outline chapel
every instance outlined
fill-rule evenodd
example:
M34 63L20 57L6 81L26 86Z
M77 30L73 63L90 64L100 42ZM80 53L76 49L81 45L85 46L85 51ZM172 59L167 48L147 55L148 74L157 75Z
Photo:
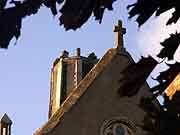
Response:
M11 129L12 121L6 113L5 113L1 119L0 120L0 135L11 135Z
M76 51L76 56L69 56L68 52L64 50L60 57L56 59L53 65L51 73L51 83L48 121L33 134L36 135L152 135L151 131L146 129L147 128L146 124L148 123L148 127L154 122L143 108L140 107L139 103L142 98L151 97L152 95L149 91L149 87L147 83L143 84L137 94L130 97L126 96L120 96L118 91L123 77L122 71L128 66L134 62L130 54L126 50L123 43L123 36L126 32L125 28L122 27L122 22L119 20L113 30L116 34L116 47L108 50L100 60L93 53L87 57L81 56L80 47Z

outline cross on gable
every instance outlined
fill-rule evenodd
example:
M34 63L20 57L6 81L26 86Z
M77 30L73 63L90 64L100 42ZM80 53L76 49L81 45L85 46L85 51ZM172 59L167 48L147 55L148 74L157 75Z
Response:
M113 30L113 32L116 32L116 47L117 49L121 49L124 48L123 45L123 34L127 33L126 32L126 29L122 27L122 21L120 20L118 20L117 26L116 24Z

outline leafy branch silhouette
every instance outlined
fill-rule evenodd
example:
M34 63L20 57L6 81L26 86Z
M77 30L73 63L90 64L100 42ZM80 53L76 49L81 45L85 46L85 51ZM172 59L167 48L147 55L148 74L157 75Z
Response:
M160 106L160 111L158 116L156 119L157 126L156 126L158 130L157 130L156 134L161 135L178 135L180 131L179 129L180 119L179 120L180 114L180 108L179 110L180 101L179 96L180 98L180 92L176 92L172 99L170 101L165 92L166 88L170 85L175 78L180 72L180 63L176 62L175 64L167 64L169 67L169 69L165 71L160 73L160 75L154 80L157 80L159 84L150 89L152 93L153 91L154 97L155 98L157 98L157 96L162 95L164 98L164 105ZM173 13L171 18L167 21L166 25L170 25L173 23L177 23L180 17L180 1L178 0L138 0L137 2L127 7L129 10L129 18L131 18L135 16L137 16L136 20L139 25L139 27L142 26L155 12L155 16L158 16L167 11L170 9L174 8L175 10ZM165 39L162 43L160 43L163 47L157 57L169 60L173 60L176 51L179 46L180 42L180 33L176 32L175 34L171 34L169 38ZM141 61L141 60L135 65L138 67L138 63L142 62ZM138 85L142 85L143 81ZM139 67L139 68L143 69L143 67ZM147 63L150 63L147 61L146 59ZM127 81L125 85L127 85Z
M3 48L8 48L9 43L14 36L17 40L18 39L21 33L21 31L22 19L28 16L38 13L39 10L41 6L44 6L50 9L53 15L57 15L58 12L56 6L62 4L62 8L59 11L61 14L60 18L59 16L60 25L64 25L65 29L67 30L71 29L75 30L83 25L89 18L92 14L93 13L97 21L98 19L100 24L101 23L103 15L105 11L105 9L112 10L112 5L115 0L65 0L67 1L61 0L26 0L22 1L24 2L11 0L12 1L4 0L0 0L0 30L0 47ZM7 4L15 5L12 7L7 7L6 9Z
M171 19L170 17L166 24L167 25L171 25L169 24L175 23L179 20L180 16L180 11L179 13L180 7L180 1L176 0L138 0L137 2L127 7L129 10L129 18L131 18L137 15L137 17L136 21L138 22L139 26L142 26L155 12L155 16L158 16L167 11L170 9L174 8L175 10L173 13ZM166 64L170 67L169 68L167 71L161 72L159 76L156 79L159 83L160 84L152 88L152 92L156 92L156 96L163 93L167 87L179 73L180 71L180 63L176 62L175 64ZM163 47L157 57L169 60L173 60L174 59L174 55L178 48L180 43L180 33L176 32L175 34L171 34L169 38L165 39L164 41L160 43Z
M8 48L10 41L14 36L17 40L21 34L22 19L31 15L35 14L39 11L41 6L44 6L50 9L53 15L57 15L59 11L61 14L59 18L60 25L64 25L65 29L67 30L71 29L75 30L81 27L89 18L92 14L94 15L96 20L97 20L101 23L105 10L113 10L112 4L117 0L25 0L21 2L20 0L16 1L12 0L0 0L0 48ZM167 87L180 72L180 63L176 62L175 64L166 64L170 67L167 71L161 72L159 76L155 79L160 83L151 89L154 94L154 98L160 95L163 95L165 100L164 105L165 106L161 106L161 114L158 118L160 119L160 125L163 125L162 128L167 130L162 130L162 134L165 135L175 134L176 129L172 127L173 128L166 128L167 125L161 123L179 123L175 125L180 125L178 118L179 112L178 108L179 102L178 93L175 94L172 101L168 100L164 92ZM136 20L140 28L155 12L155 16L158 16L170 9L174 8L175 10L173 13L171 18L167 21L166 25L170 25L173 23L177 23L180 17L180 0L137 0L137 2L127 7L129 11L129 18L137 16ZM142 57L140 61L129 66L123 73L126 74L136 71L136 74L132 76L128 76L128 78L124 78L125 81L121 87L124 89L123 94L127 96L132 96L137 93L141 85L145 82L147 78L158 63L152 57L144 58ZM180 42L180 33L176 32L175 34L171 34L169 38L165 39L161 44L163 48L157 56L158 57L163 59L172 60L176 51L179 46ZM57 4L62 6L60 10L57 10ZM132 86L133 83L135 87L130 88L129 90L127 86ZM14 6L8 7L7 5L9 4ZM171 118L170 121L167 117L167 116ZM138 69L144 69L144 71ZM160 129L161 132L161 126Z

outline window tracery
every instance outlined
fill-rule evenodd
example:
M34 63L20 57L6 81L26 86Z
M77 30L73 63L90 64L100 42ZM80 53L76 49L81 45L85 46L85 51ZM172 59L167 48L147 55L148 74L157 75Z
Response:
M99 135L138 135L137 132L138 132L136 126L126 118L119 117L115 117L105 121L102 126L101 128L101 132L100 130L101 134Z

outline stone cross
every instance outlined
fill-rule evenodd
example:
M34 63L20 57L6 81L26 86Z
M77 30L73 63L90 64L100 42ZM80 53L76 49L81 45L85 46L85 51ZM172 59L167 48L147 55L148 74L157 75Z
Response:
M122 27L122 21L120 20L118 20L117 26L116 24L113 30L113 32L116 32L116 48L119 50L123 48L124 48L123 43L123 34L127 33L126 32L126 29Z

